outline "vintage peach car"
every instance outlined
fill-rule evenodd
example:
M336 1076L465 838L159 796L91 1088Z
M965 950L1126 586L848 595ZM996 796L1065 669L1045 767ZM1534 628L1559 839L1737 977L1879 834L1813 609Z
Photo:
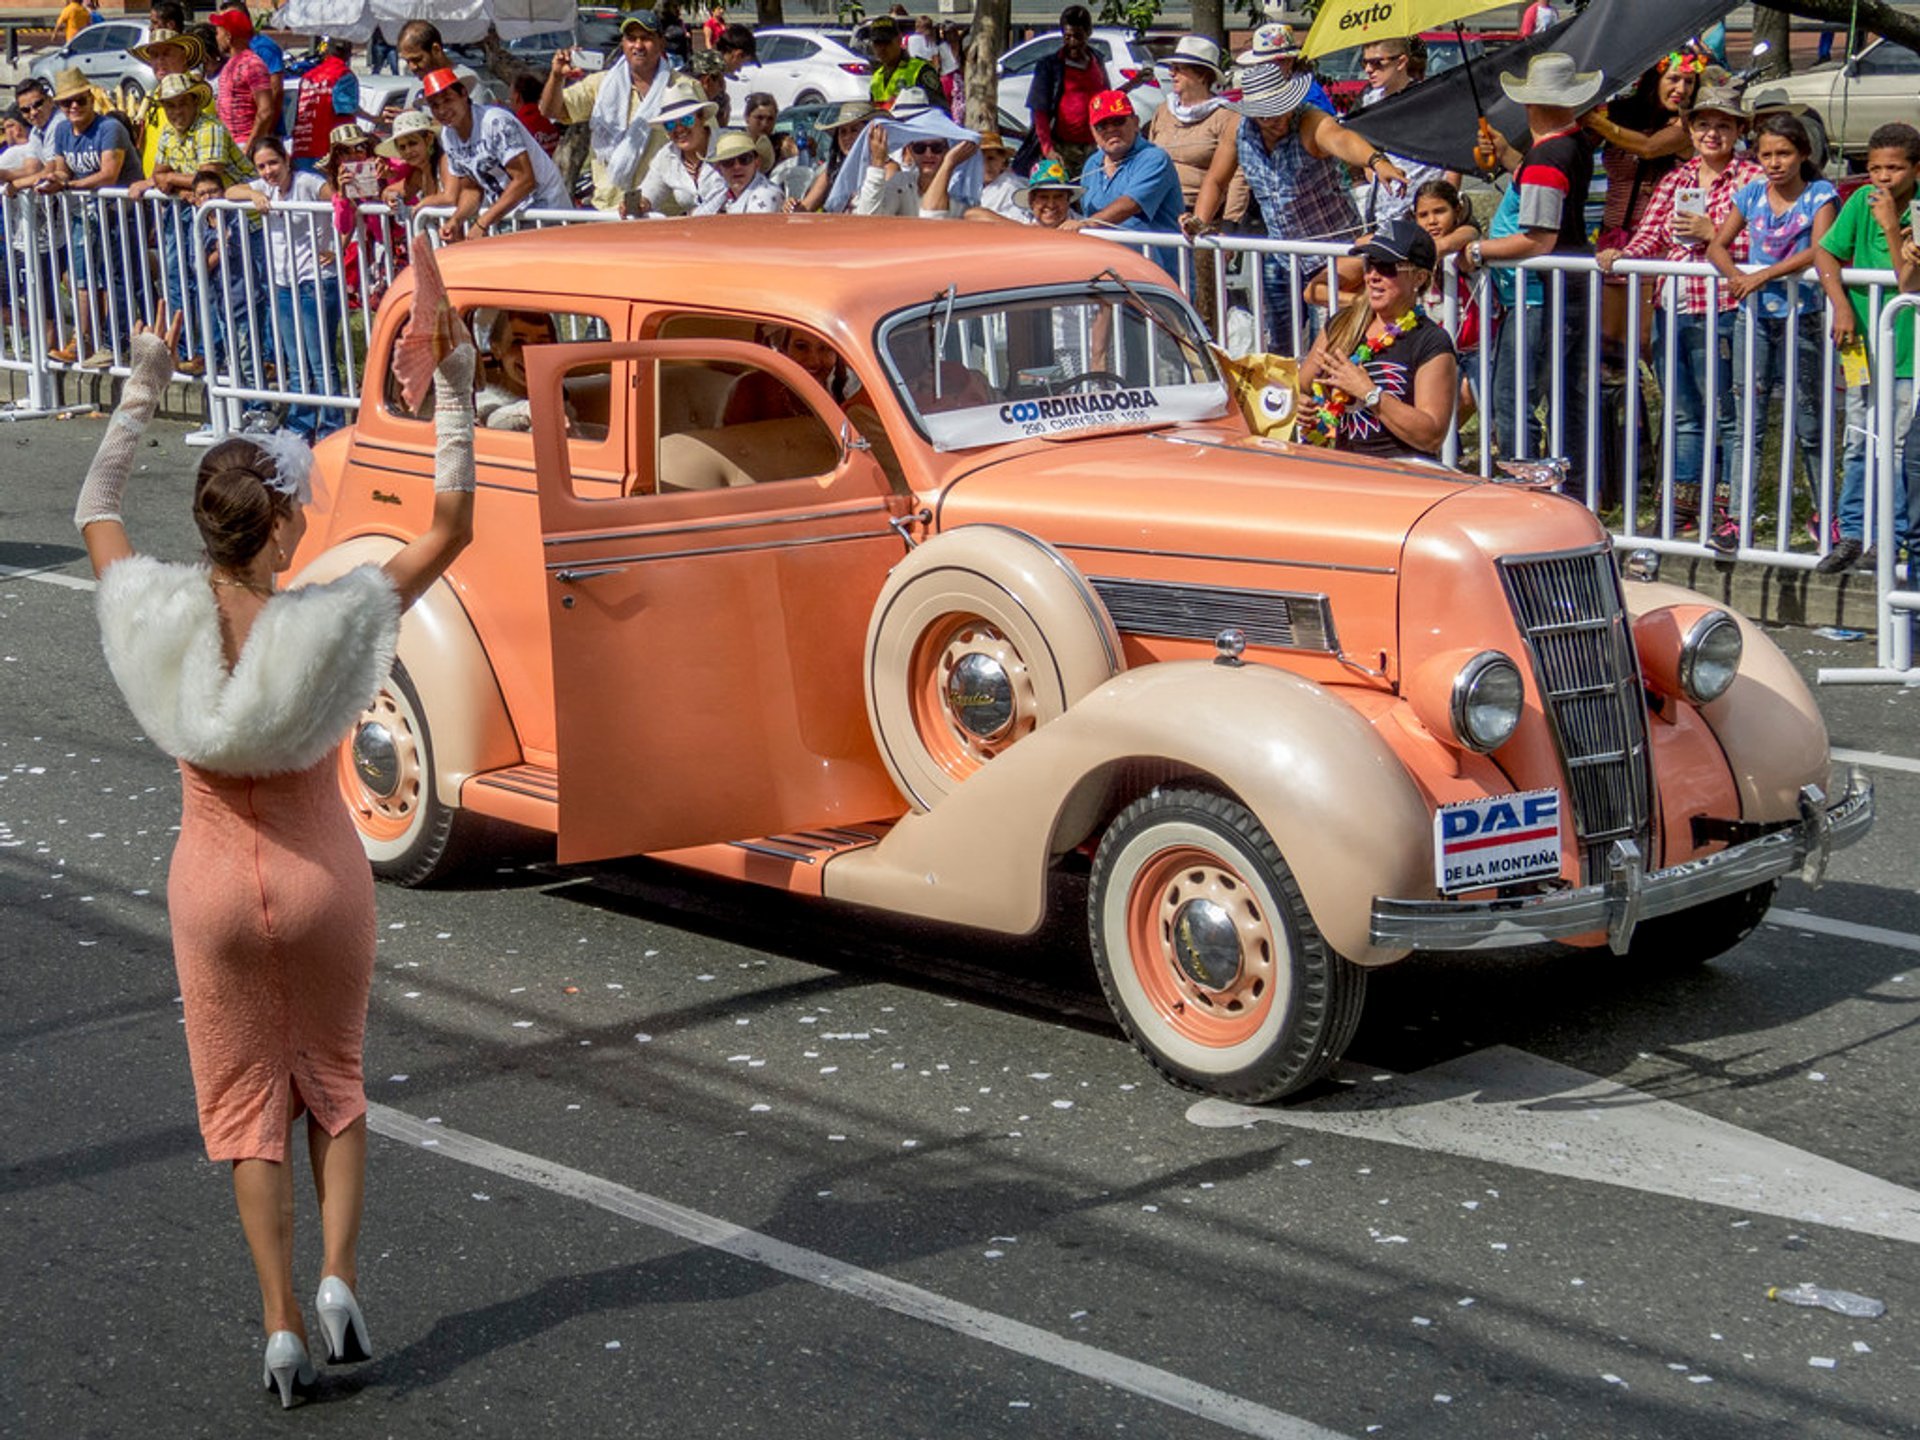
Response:
M1041 924L1058 866L1088 869L1091 949L1118 1020L1156 1066L1179 1083L1250 1100L1287 1094L1327 1071L1354 1035L1370 969L1409 954L1542 942L1706 958L1756 926L1780 879L1866 832L1872 793L1856 776L1835 799L1826 733L1810 694L1772 642L1695 593L1623 575L1594 515L1545 489L1295 447L1252 435L1230 398L1192 310L1153 264L1108 242L983 225L794 216L584 227L457 245L441 261L450 294L484 341L489 422L479 434L476 543L406 619L391 680L340 752L338 779L377 872L405 884L441 875L480 816L551 832L563 863L640 854L806 895L1018 935ZM432 425L401 403L387 363L406 310L406 280L375 319L358 422L318 449L330 505L315 516L298 563L314 579L387 555L429 519Z

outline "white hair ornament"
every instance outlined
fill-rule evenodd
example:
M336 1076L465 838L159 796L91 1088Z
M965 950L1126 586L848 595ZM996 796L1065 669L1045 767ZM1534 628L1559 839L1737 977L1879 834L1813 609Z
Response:
M240 436L255 446L272 462L273 476L265 481L268 488L305 506L313 504L312 474L313 464L311 448L302 440L284 430Z

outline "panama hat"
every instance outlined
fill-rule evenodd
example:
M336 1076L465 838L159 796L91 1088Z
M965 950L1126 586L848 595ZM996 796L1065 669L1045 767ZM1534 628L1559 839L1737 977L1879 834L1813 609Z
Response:
M212 97L212 88L205 81L186 74L170 74L160 78L154 93L154 99L163 104L174 99L192 98L197 108L203 108Z
M187 69L198 69L204 64L205 54L201 41L194 35L163 28L151 30L148 40L139 46L129 47L128 53L149 64L153 61L153 51L163 47L179 48L185 52Z
M917 86L906 86L896 94L888 113L893 120L905 120L925 114L934 108L925 89Z
M1241 98L1235 108L1243 115L1252 118L1273 118L1292 114L1304 103L1313 83L1311 75L1305 72L1285 75L1277 65L1254 66L1246 72L1242 81Z
M726 130L721 133L706 159L715 164L744 155L758 156L759 152L754 139L742 130Z
M676 82L668 91L654 118L654 123L664 126L670 122L691 118L710 121L717 113L717 104L706 99L703 92L693 85Z
M1530 104L1583 111L1596 99L1605 84L1605 77L1602 71L1578 72L1574 58L1564 53L1550 51L1531 56L1524 75L1501 74L1500 84L1507 98L1517 104Z
M1208 70L1217 80L1222 72L1221 52L1219 45L1209 38L1201 35L1191 34L1180 38L1174 49L1161 63L1168 66L1185 65Z
M1233 57L1235 66L1244 68L1266 64L1299 56L1300 48L1291 31L1285 24L1264 24L1254 31L1249 48Z
M92 93L92 84L85 72L77 67L70 67L58 73L52 98L56 104L66 99L80 95Z
M858 100L841 103L829 118L823 118L816 122L815 129L834 129L864 123L876 113L875 107L868 101Z

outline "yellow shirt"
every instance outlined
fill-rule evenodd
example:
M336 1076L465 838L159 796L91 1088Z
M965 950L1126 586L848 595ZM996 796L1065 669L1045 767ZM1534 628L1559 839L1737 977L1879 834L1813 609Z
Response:
M56 31L61 33L62 43L71 42L80 31L85 29L92 21L92 15L88 7L77 0L72 0L61 10L56 20Z
M626 118L631 119L645 92L632 86L630 69L620 57L609 68L588 76L563 89L562 96L566 124L587 122L592 113L602 85L616 75L630 84ZM594 208L617 213L625 192L609 183L602 157L595 152L590 158ZM656 124L650 131L645 151L635 171L631 188L636 189L650 162L666 142L666 131Z

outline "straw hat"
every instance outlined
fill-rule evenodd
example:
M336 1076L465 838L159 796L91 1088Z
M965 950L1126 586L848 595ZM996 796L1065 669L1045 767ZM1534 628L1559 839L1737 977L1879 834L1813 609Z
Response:
M1221 51L1219 45L1208 37L1192 34L1181 37L1173 50L1161 63L1168 66L1183 65L1208 70L1217 81L1222 73Z
M1509 100L1522 105L1532 104L1580 111L1586 109L1598 96L1605 83L1602 71L1578 72L1574 58L1564 53L1548 51L1531 57L1524 75L1501 74L1501 88Z
M710 122L717 113L717 105L708 99L697 87L676 82L669 90L654 117L654 123L663 126L672 121L692 118Z
M87 75L77 67L70 67L58 73L52 98L56 104L66 99L83 94L91 94L93 87Z
M843 103L838 106L831 119L824 118L816 122L815 129L835 129L864 123L876 113L876 107L868 101L856 100Z
M411 135L424 134L430 137L437 135L440 127L424 111L408 110L400 113L393 123L392 138L379 144L376 148L378 154L394 159L402 159L398 142L403 138Z
M994 153L1013 154L1013 149L997 131L988 128L980 133L977 147L981 153Z
M759 152L753 137L740 130L728 130L722 132L706 159L715 164L744 155L754 155L757 159Z
M1249 68L1242 82L1241 99L1235 108L1245 116L1253 118L1273 118L1292 114L1303 104L1313 83L1311 75L1305 72L1284 75L1277 65L1268 64Z
M373 144L375 137L354 122L346 122L335 126L329 134L329 150Z
M205 81L189 74L171 74L160 78L154 92L154 99L162 104L175 99L192 98L197 109L204 107L212 97L212 88Z
M1260 26L1254 31L1249 48L1233 57L1235 66L1243 68L1273 63L1280 60L1293 58L1299 55L1300 47L1289 28L1283 24L1274 23Z
M128 53L145 62L151 64L154 58L153 51L162 47L175 47L185 52L187 69L198 69L203 66L205 59L204 49L200 40L194 35L163 28L156 28L151 31L148 40L139 46L129 47Z
M1702 84L1688 104L1682 107L1682 115L1689 116L1701 112L1722 113L1743 123L1753 114L1746 102L1740 87L1733 85L1708 86Z

